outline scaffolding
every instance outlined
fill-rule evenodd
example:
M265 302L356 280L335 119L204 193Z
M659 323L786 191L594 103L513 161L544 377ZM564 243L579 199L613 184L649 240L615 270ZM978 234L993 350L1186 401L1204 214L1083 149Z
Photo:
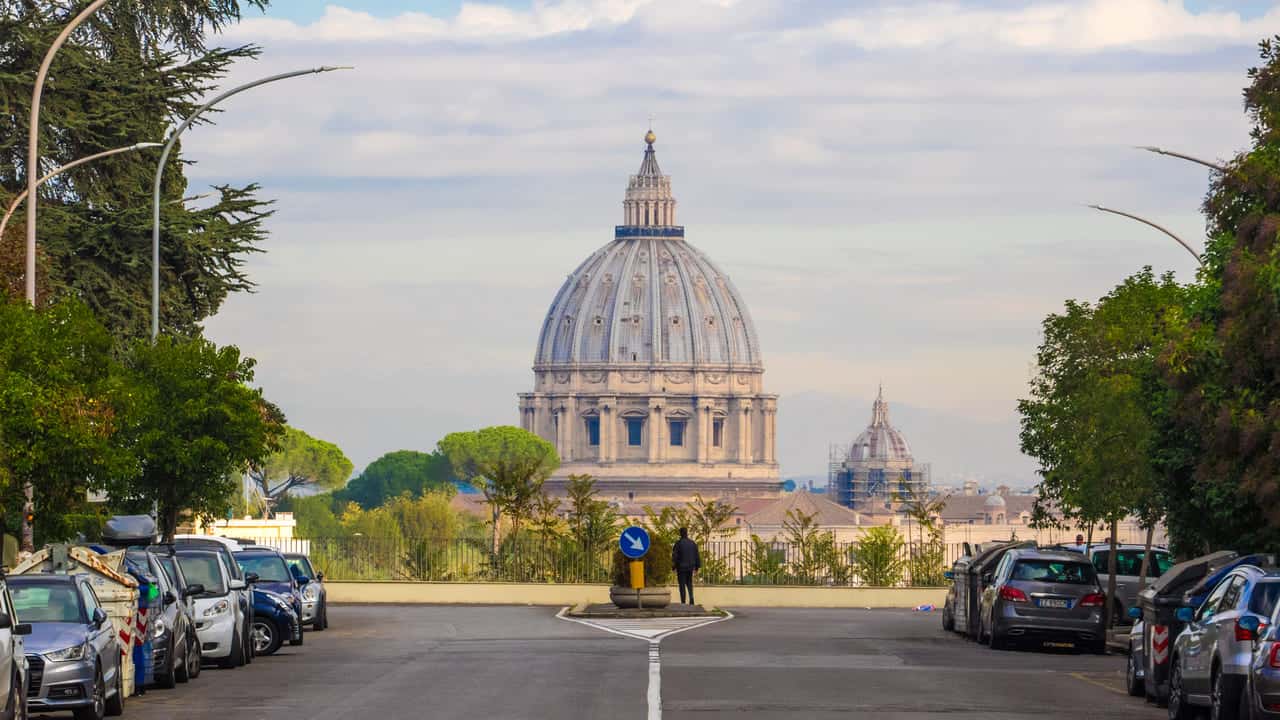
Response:
M898 463L887 463L880 461L850 461L850 447L846 445L831 444L829 454L828 493L833 501L857 511L878 514L897 511L904 497L926 497L931 488L931 466L927 464L911 464L907 467L895 467Z

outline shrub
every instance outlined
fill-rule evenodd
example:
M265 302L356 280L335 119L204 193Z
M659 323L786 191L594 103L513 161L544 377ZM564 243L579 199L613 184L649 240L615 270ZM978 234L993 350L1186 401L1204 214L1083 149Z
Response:
M673 576L672 553L672 545L664 535L650 533L651 545L644 558L645 580L646 587L657 587L671 584ZM630 578L629 559L619 550L614 551L611 577L615 586L630 587Z
M877 526L865 530L862 538L858 541L854 550L851 564L853 569L864 585L876 587L890 587L900 585L904 578L905 564L900 554L906 543L896 529L891 526Z

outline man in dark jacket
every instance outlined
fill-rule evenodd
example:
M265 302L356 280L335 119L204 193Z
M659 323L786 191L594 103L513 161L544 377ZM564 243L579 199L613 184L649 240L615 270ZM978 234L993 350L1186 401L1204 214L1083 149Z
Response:
M675 544L673 548L672 562L677 574L681 603L685 603L687 589L688 604L694 604L693 588L692 584L693 574L700 569L701 565L699 551L696 543L689 538L687 528L679 528L680 538Z

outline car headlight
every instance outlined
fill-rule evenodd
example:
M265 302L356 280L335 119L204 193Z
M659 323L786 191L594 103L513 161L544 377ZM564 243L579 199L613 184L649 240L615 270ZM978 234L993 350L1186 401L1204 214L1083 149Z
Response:
M152 638L160 638L167 630L166 626L163 620L157 618L152 624Z
M313 602L319 599L319 589L313 585L308 585L303 591L302 596L304 601Z
M217 602L203 611L202 615L205 617L210 617L222 615L228 613L231 607L228 601L224 599Z
M54 662L83 660L87 655L87 642L82 644L43 654L47 660Z

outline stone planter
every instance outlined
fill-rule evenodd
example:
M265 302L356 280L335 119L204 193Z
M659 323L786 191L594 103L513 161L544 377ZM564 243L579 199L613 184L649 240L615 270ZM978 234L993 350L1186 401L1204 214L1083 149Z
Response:
M615 586L610 588L610 598L614 605L619 608L628 609L637 608L654 609L667 607L671 601L671 591L667 588L658 587L646 588L639 590Z

